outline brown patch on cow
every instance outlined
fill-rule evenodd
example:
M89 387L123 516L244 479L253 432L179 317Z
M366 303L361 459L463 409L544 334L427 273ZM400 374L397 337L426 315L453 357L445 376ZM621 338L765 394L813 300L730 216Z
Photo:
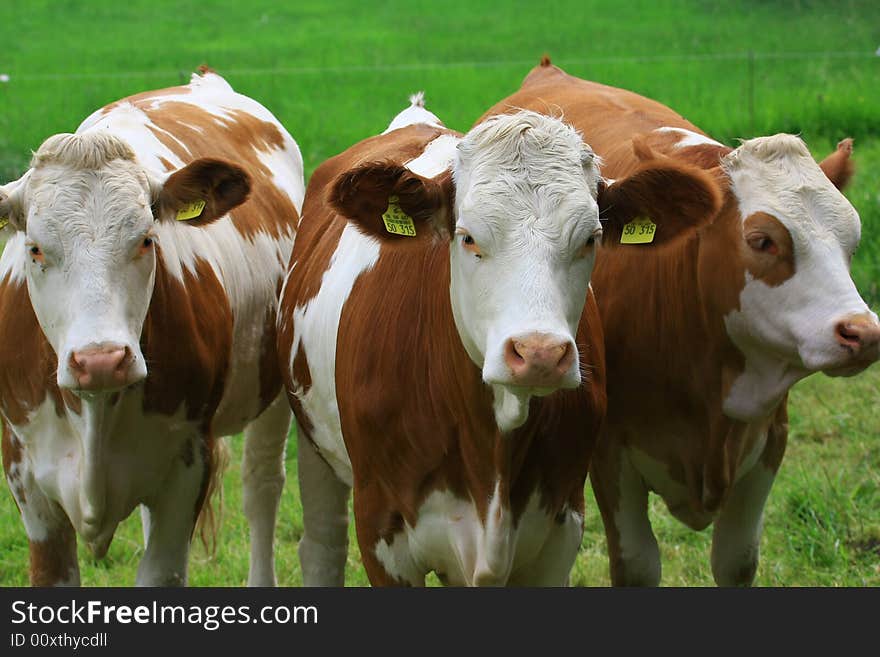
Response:
M300 343L294 358L292 370L293 374L293 378L297 383L303 394L307 393L311 387L312 383L311 374L309 368L307 357L303 344Z
M277 349L277 318L275 306L267 308L261 341L259 368L259 378L260 412L269 406L278 395L281 389L282 381Z
M13 500L20 512L20 504L26 503L26 496L25 491L19 476L13 476L11 472L12 466L21 463L23 459L23 447L6 422L2 422L2 457L2 462L6 479L12 494Z
M44 402L47 393L52 395L58 415L63 415L65 406L55 376L57 361L54 351L42 332L30 302L26 284L10 281L8 273L0 283L0 345L4 345L0 352L0 402L5 418L14 425L20 426L28 423L28 413Z
M130 104L136 106L148 105L160 98L171 96L186 95L193 93L191 87L187 85L183 85L163 89L147 91L127 97L111 103L105 106L101 110L101 114L106 115L124 104Z
M201 259L195 259L195 273L184 267L184 283L180 282L166 271L160 252L156 257L157 265L154 290L141 335L141 348L149 367L149 374L144 385L144 411L172 415L184 404L186 419L202 421L205 431L221 400L228 371L232 342L232 312L225 292L209 264Z
M53 529L49 538L43 541L29 541L30 571L30 577L31 585L36 587L51 586L67 581L71 574L78 572L78 567L76 555L76 535L70 523L64 518L60 527Z
M234 226L243 236L251 238L259 232L266 232L276 238L294 233L299 217L291 198L273 183L273 172L259 158L260 153L268 154L285 146L284 136L275 124L255 117L241 110L230 110L227 117L218 117L201 108L185 102L169 101L156 108L150 107L150 103L137 104L152 122L148 127L160 142L186 164L198 158L214 158L236 163L251 177L251 195L247 201L232 212Z
M656 101L629 91L574 77L555 65L541 63L526 76L520 90L489 109L476 123L480 123L492 115L526 109L558 117L577 128L584 136L584 140L603 158L602 175L609 178L621 178L631 173L638 164L638 160L633 158L631 141L635 136L643 135L654 150L702 168L717 167L720 157L732 150L724 146L690 147L679 149L674 145L681 139L675 134L653 132L659 127L672 127L685 129L698 134L706 134L678 113Z
M747 217L743 224L743 238L741 242L741 255L750 274L770 287L775 287L790 279L795 274L794 245L789 230L774 216L764 212L756 212ZM773 252L757 250L749 245L750 240L756 240L761 236L769 237L773 242Z

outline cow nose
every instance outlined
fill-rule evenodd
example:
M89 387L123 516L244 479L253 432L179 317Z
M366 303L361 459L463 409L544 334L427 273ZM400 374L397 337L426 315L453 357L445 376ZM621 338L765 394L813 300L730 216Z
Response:
M836 324L836 338L839 344L850 351L853 356L866 357L877 359L880 345L880 323L870 314L856 314L844 318Z
M114 390L124 387L134 382L131 365L133 360L131 350L126 346L111 344L102 344L71 353L68 365L77 383L78 389L91 391Z
M555 386L569 371L574 361L576 349L570 339L555 335L533 333L527 335L510 338L505 344L504 359L515 382L521 385L538 386Z

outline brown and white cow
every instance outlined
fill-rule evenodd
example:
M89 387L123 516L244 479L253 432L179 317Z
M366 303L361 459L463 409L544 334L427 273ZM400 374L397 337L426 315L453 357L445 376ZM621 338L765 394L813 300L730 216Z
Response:
M310 181L279 314L279 354L300 430L299 469L305 532L299 548L305 584L342 585L347 551L347 501L352 486L358 543L371 583L420 585L431 570L451 584L565 584L583 532L583 490L593 445L605 408L604 359L596 306L588 285L599 238L619 239L623 224L645 208L654 207L666 241L692 229L690 218L709 215L718 203L707 177L691 167L653 163L608 187L601 182L595 156L572 127L530 111L489 121L463 136L444 128L416 99L382 135L366 139L318 167ZM664 201L663 190L671 183L691 190L684 204ZM382 215L397 221L390 226L406 236L388 232Z
M696 530L714 523L711 563L718 584L750 584L756 572L763 509L785 448L787 431L786 394L795 382L818 370L832 376L856 374L877 360L880 326L851 281L849 266L861 235L858 213L840 192L852 173L850 140L842 141L837 151L817 165L800 138L784 134L747 140L734 150L717 142L669 108L634 93L574 78L545 60L527 76L520 91L499 104L486 115L522 108L562 114L604 160L603 174L620 178L654 160L699 166L712 176L724 200L720 211L692 237L661 250L648 251L638 246L600 251L593 280L605 335L608 372L608 414L589 474L605 524L613 584L659 584L660 556L647 513L648 491L660 493L674 516ZM670 195L684 192L670 185Z
M187 85L141 94L110 104L87 118L75 134L54 135L38 149L25 176L0 188L0 212L13 230L0 261L0 408L4 420L3 460L8 483L20 510L30 545L30 577L34 585L78 584L77 533L98 557L105 555L118 524L141 504L146 548L136 577L139 585L185 584L190 538L216 468L215 453L220 437L246 430L243 470L245 511L251 527L250 584L274 584L273 539L276 512L284 480L283 456L291 414L282 393L276 353L276 306L304 193L302 159L296 143L270 112L255 101L237 93L219 76L205 69Z

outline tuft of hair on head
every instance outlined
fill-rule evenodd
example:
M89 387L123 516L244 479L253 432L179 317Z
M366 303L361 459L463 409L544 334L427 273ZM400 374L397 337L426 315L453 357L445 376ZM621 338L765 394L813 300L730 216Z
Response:
M216 73L216 71L206 63L203 63L198 66L196 70L198 74L203 75L210 73Z
M548 67L552 66L552 63L550 58L548 54L546 54L546 53L542 55L540 62L540 66L543 67Z
M775 135L755 138L743 141L740 146L721 159L724 170L735 170L750 161L757 161L767 164L786 159L813 159L806 145L799 136L785 133Z
M425 108L425 95L424 91L419 91L409 96L409 101L412 107Z
M33 155L30 166L35 169L50 165L60 165L78 169L98 169L115 160L135 161L136 157L129 145L109 132L99 131L92 131L79 134L63 133L48 137Z
M502 161L520 161L524 152L541 152L549 156L560 155L560 148L579 154L584 147L580 134L571 126L560 119L528 110L521 109L513 113L495 115L470 130L458 145L459 159L465 163L478 152L483 152Z

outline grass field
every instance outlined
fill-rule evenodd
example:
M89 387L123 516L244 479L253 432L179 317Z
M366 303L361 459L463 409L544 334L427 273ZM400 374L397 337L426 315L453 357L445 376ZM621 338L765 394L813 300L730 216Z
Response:
M464 131L490 105L513 91L544 51L573 74L632 89L668 104L723 142L783 131L800 133L818 158L826 155L843 136L855 137L858 174L847 194L862 216L863 241L852 268L858 286L875 309L880 305L880 56L880 2L868 0L829 3L807 0L652 2L480 2L457 0L415 9L412 3L329 2L130 0L124 3L64 0L5 1L0 69L10 80L0 84L0 183L16 178L25 170L31 152L51 133L73 130L94 109L125 95L179 83L199 64L207 61L241 91L265 103L301 144L308 175L323 159L384 128L413 90L425 89L429 107L450 126ZM852 380L814 377L796 386L792 398L792 439L768 507L758 585L880 585L880 423L876 411L880 368ZM240 484L237 467L241 438L231 439L235 460L225 482L226 515L217 556L209 560L197 547L192 558L192 585L241 585L247 577L247 534L240 510ZM664 584L710 585L708 560L709 532L695 533L672 521L656 498L651 505L664 558ZM137 518L122 525L106 560L98 563L82 552L83 583L93 585L131 585L142 548ZM295 468L295 443L291 443L278 542L280 584L300 584L296 547L301 528ZM10 495L0 494L0 585L26 584L27 542ZM607 566L598 514L589 500L586 536L572 579L575 584L608 584ZM347 582L366 584L356 549L352 547Z

